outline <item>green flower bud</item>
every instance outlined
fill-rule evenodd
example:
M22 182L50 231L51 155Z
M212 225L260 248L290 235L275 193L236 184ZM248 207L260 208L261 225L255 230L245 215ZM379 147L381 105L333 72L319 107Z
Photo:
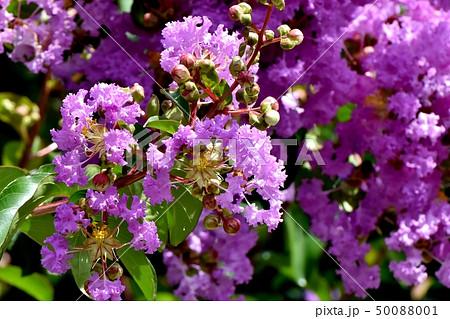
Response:
M173 67L171 71L171 75L174 81L178 84L182 84L186 82L190 79L190 73L187 67L181 64L178 65Z
M264 130L266 130L269 126L264 120L260 113L254 112L250 112L249 115L249 123L256 128L263 131Z
M252 85L246 88L245 87L245 92L246 92L248 96L258 96L258 95L260 92L260 87L257 83L253 83Z
M269 96L270 97L266 97L261 103L261 105L265 103L269 103L271 107L271 109L278 111L279 109L279 104L277 100L273 97Z
M272 0L272 2L279 11L282 11L285 7L285 0Z
M244 42L240 44L239 49L239 57L240 55L241 59L244 54L247 46L245 42Z
M243 23L243 24L248 26L252 24L252 18L251 14L243 14L240 19L241 23Z
M280 42L280 47L284 50L289 50L293 49L296 45L294 41L293 41L288 38L282 38Z
M250 32L247 40L247 44L252 47L256 45L258 42L259 37L258 36L256 33L252 32Z
M253 74L249 71L243 71L241 72L240 72L237 78L237 82L243 87L247 87L251 86L254 82L255 79Z
M239 21L241 17L244 13L244 11L242 7L238 5L233 5L229 10L229 16L231 20L235 21Z
M119 278L123 275L123 270L121 266L117 263L113 264L114 265L109 266L106 272L107 277L111 280L113 281Z
M294 29L289 32L288 37L291 40L296 44L294 45L298 45L302 43L304 39L304 36L302 32L298 29Z
M267 112L272 110L271 104L268 102L262 102L260 106L260 107L262 114L268 113Z
M245 2L242 2L237 5L242 8L244 14L250 14L251 16L252 12L252 8L249 4Z
M244 88L240 88L236 93L235 95L236 99L239 103L247 104L247 95Z
M180 86L180 92L182 96L186 101L191 102L196 102L199 100L200 96L198 89L194 82L190 81L189 81Z
M247 95L246 98L246 104L249 105L254 104L257 100L258 99L258 95L251 96Z
M234 56L232 60L229 67L229 70L232 76L236 78L239 74L242 71L246 70L246 66L244 62L241 58L240 56Z
M152 94L152 96L150 99L150 100L147 105L146 112L147 117L155 116L159 115L160 107L160 103L158 97L154 94Z
M276 125L279 121L280 120L280 116L279 112L274 110L271 110L264 114L264 119L266 123L272 126Z
M215 69L215 65L213 61L208 59L199 59L201 60L197 60L197 67L200 73L205 74L214 69Z
M162 108L163 112L165 112L173 107L173 102L170 100L164 100L161 104L161 110Z
M270 40L274 38L275 36L275 35L274 31L270 30L266 30L264 34L265 35L267 40Z
M246 26L242 31L242 34L243 38L247 39L250 33L251 31L252 33L252 29L250 27Z
M238 233L240 229L240 221L237 219L233 217L226 220L225 221L223 225L223 228L226 233L230 235L234 235Z
M189 53L184 53L180 58L180 63L190 70L192 70L195 66L196 61L197 59L194 55Z
M284 24L280 26L277 29L278 34L283 37L283 36L287 36L291 30L291 29L288 25Z
M203 207L209 210L215 210L218 206L217 200L215 195L213 194L207 194L203 197L202 201Z
M144 88L140 85L137 83L135 83L133 87L131 89L131 93L134 100L135 101L138 103L139 103L145 99L145 97Z
M220 218L216 215L210 214L205 217L203 221L203 224L206 229L211 230L216 229L222 227L222 222Z

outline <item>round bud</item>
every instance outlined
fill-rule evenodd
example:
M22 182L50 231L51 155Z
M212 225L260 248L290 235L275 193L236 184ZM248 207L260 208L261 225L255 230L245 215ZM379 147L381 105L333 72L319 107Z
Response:
M106 274L109 279L113 281L119 278L123 275L123 271L122 267L118 264L117 263L112 265L107 269Z
M270 30L266 30L264 34L265 35L267 40L272 40L275 36L275 35L274 31Z
M249 123L253 126L259 125L263 122L261 114L257 112L249 112Z
M264 114L264 119L266 123L272 126L276 125L279 121L280 120L280 116L279 112L274 110L271 110Z
M251 86L254 82L255 78L253 74L249 71L243 71L241 72L240 72L237 78L237 82L243 87L247 87Z
M282 11L285 7L285 0L272 0L272 2L279 11Z
M249 14L243 14L240 19L241 23L243 23L243 24L248 26L252 24L252 16Z
M201 60L197 60L197 67L200 73L205 74L214 69L215 67L215 65L213 61L208 59L199 59Z
M250 87L245 88L245 90L248 96L258 96L258 95L260 92L260 87L257 83L253 83Z
M110 183L110 180L107 173L106 172L102 172L95 175L92 181L93 183L94 189L99 192L102 192L109 188Z
M288 25L284 24L280 26L277 29L278 34L283 37L283 36L287 36L291 30L291 29Z
M289 50L293 49L296 45L294 41L293 41L288 38L282 38L280 42L280 47L284 50Z
M294 45L298 45L302 43L304 39L304 36L302 32L298 29L294 29L289 32L288 37L291 40L296 44Z
M247 95L244 88L240 88L236 93L235 98L236 96L236 100L240 103L247 104L247 98L246 100Z
M273 97L269 96L270 97L266 97L261 103L261 105L266 102L270 104L271 108L272 109L278 111L279 109L279 104L277 100Z
M202 201L203 207L209 210L214 210L216 209L218 205L217 203L216 196L213 194L207 194L203 197Z
M182 84L186 82L190 79L190 73L187 67L182 64L180 64L178 65L173 67L171 71L171 75L174 81L178 84Z
M165 112L173 107L173 102L170 100L164 100L161 104L161 110L162 108L163 112Z
M220 217L216 216L218 215L210 214L205 217L203 221L203 224L206 229L211 230L216 229L222 227L222 223Z
M131 93L133 98L135 102L139 103L145 99L145 97L144 88L140 85L137 83L135 83L131 89Z
M259 38L257 34L253 32L250 32L247 40L247 44L252 47L256 45L258 42L258 38Z
M262 102L260 106L261 112L263 114L267 113L267 112L272 110L271 104L267 102Z
M196 60L197 60L195 56L194 55L189 53L184 53L180 58L180 63L190 70L192 70L195 66Z
M239 74L242 71L246 69L246 66L244 62L241 58L240 56L234 56L232 60L229 67L229 70L232 76L236 78Z
M190 81L187 82L180 86L180 92L182 96L186 101L191 102L196 102L199 100L200 96L198 89L194 82Z
M244 54L247 46L245 42L242 42L239 47L239 55L241 58Z
M233 5L229 10L229 16L231 20L235 21L239 21L242 15L243 13L244 15L244 11L241 6L237 5Z
M144 27L151 28L151 27L155 27L158 23L158 17L155 15L149 12L148 12L144 14L142 23Z
M152 96L149 101L147 105L146 112L147 117L150 117L159 115L160 107L160 103L158 97L154 94L152 94Z
M245 2L242 2L237 5L242 8L244 14L250 14L251 16L252 12L252 8L249 4Z
M237 219L233 217L226 220L225 221L223 225L223 228L226 233L230 235L234 235L238 233L240 229L240 221Z

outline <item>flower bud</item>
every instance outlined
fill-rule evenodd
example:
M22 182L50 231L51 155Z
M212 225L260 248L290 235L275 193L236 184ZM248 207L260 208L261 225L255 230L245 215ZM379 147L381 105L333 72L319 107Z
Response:
M162 108L163 112L165 112L173 107L173 102L170 100L164 100L161 104L161 110Z
M240 103L247 104L247 98L246 100L247 95L244 88L240 88L236 93L235 98L236 96L236 100Z
M296 44L294 45L298 45L302 43L304 39L304 36L302 32L298 29L294 29L289 32L288 37L291 40Z
M244 15L244 11L242 7L238 5L233 5L229 10L229 18L234 21L239 21L242 15L243 13Z
M245 42L242 42L239 47L239 55L241 58L244 54L247 46Z
M203 223L204 227L209 230L213 230L222 227L222 223L220 217L216 216L218 215L211 214L209 215L208 215L204 218Z
M234 56L232 60L229 67L229 70L232 76L236 78L239 74L240 72L245 70L246 68L246 66L241 57L237 56Z
M99 192L102 192L109 188L110 183L110 180L107 173L106 172L102 172L95 175L92 181L93 183L94 189Z
M186 101L191 102L196 102L199 100L200 96L198 89L194 82L190 81L189 81L185 83L180 87L180 92L182 96Z
M266 130L269 126L264 120L260 113L254 112L250 112L249 115L249 123L256 128L263 131Z
M255 79L253 74L249 71L243 71L241 72L240 72L237 78L237 82L243 87L247 87L251 86L254 82Z
M152 94L152 96L149 101L147 105L146 112L147 117L150 117L159 115L160 107L160 103L158 97L154 94Z
M272 126L276 125L279 121L280 120L280 116L279 112L274 110L271 110L264 114L264 119L266 123Z
M203 207L209 210L214 210L216 209L218 205L217 203L216 196L213 194L207 194L203 197L202 201Z
M180 64L184 65L187 69L192 70L195 66L196 61L197 59L194 55L189 53L184 53L180 58Z
M131 93L134 100L135 101L138 103L139 103L145 99L145 97L144 88L140 85L137 83L135 83L131 89Z
M288 38L282 38L280 42L280 47L284 50L290 50L294 48L296 43Z
M291 29L288 25L284 24L280 26L277 29L278 34L283 37L283 36L287 36L291 30Z
M270 30L266 30L264 34L267 40L272 40L275 36L275 35L274 31Z
M214 69L215 69L215 65L213 61L208 59L199 59L201 60L197 60L197 67L200 73L205 74Z
M255 32L250 32L247 40L247 44L252 47L256 45L258 42L259 37L258 36Z
M267 113L267 112L272 110L271 104L267 102L262 102L260 106L261 112L263 114Z
M230 235L234 235L238 233L240 229L240 221L237 219L233 217L226 220L225 221L223 225L223 228L226 233Z
M240 19L241 23L243 23L243 24L248 26L252 24L252 16L249 14L243 14Z
M260 92L260 87L257 83L253 83L250 87L245 88L245 91L248 96L258 96L258 95Z
M285 0L273 0L271 1L279 11L282 11L285 7Z
M106 274L109 279L113 281L119 278L123 275L123 270L121 266L118 264L116 263L112 265L107 269Z
M270 104L271 108L272 109L276 111L280 110L279 109L279 105L278 101L274 98L270 96L268 97L266 97L261 103L261 105L266 102Z
M144 14L142 23L144 27L151 28L151 27L155 27L158 23L158 17L155 15L149 12L148 12Z
M250 14L251 16L252 12L252 8L249 4L245 2L242 2L237 5L242 8L244 14Z
M190 73L187 67L182 64L180 64L178 65L173 67L171 71L171 75L174 81L179 85L186 82L190 79Z

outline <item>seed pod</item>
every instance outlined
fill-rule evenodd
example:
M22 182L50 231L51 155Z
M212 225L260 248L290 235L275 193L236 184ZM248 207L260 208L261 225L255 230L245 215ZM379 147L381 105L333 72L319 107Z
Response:
M174 81L178 84L182 84L186 82L190 79L190 73L187 67L182 64L180 64L178 65L173 67L171 71L171 75Z
M291 29L288 25L284 24L282 25L277 28L277 33L278 31L279 36L284 37L282 36L287 36L291 30Z
M226 220L225 221L223 225L223 228L226 233L230 235L234 235L238 233L240 229L240 221L236 218L233 217Z
M279 112L274 110L271 110L264 114L264 119L266 123L272 126L276 125L279 121L280 120L280 116Z
M244 11L241 6L237 5L233 5L229 10L229 16L231 20L235 21L239 21L241 17L244 13Z
M289 32L288 37L291 40L296 44L294 45L298 45L302 43L304 39L304 36L302 32L298 29L294 29Z

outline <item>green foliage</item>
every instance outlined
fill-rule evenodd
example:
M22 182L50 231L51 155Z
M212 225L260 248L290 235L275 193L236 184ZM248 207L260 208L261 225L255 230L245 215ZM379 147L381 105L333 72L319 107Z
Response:
M347 103L339 108L336 115L336 118L338 122L347 122L351 120L352 113L354 109L355 109L357 105L352 103Z
M185 117L189 118L190 114L190 107L188 102L181 96L180 89L178 88L177 90L173 91L161 90L162 95L163 94L176 105L179 109L185 116Z
M69 262L70 266L72 267L71 271L77 286L83 294L91 298L87 293L84 288L84 284L89 278L91 274L92 261L91 260L88 251L81 251L79 252L75 252L73 258ZM82 247L85 237L79 230L69 241L69 247Z
M227 92L230 87L225 79L221 79L223 80L217 85L212 90L214 94L220 98ZM232 95L230 94L221 105L220 107L219 105L219 110L222 109L223 109L223 107L232 103Z
M172 120L166 118L161 116L151 116L147 121L144 126L145 127L149 127L154 129L158 129L163 132L167 132L168 133L173 134L178 131L178 128L180 124L179 122Z

